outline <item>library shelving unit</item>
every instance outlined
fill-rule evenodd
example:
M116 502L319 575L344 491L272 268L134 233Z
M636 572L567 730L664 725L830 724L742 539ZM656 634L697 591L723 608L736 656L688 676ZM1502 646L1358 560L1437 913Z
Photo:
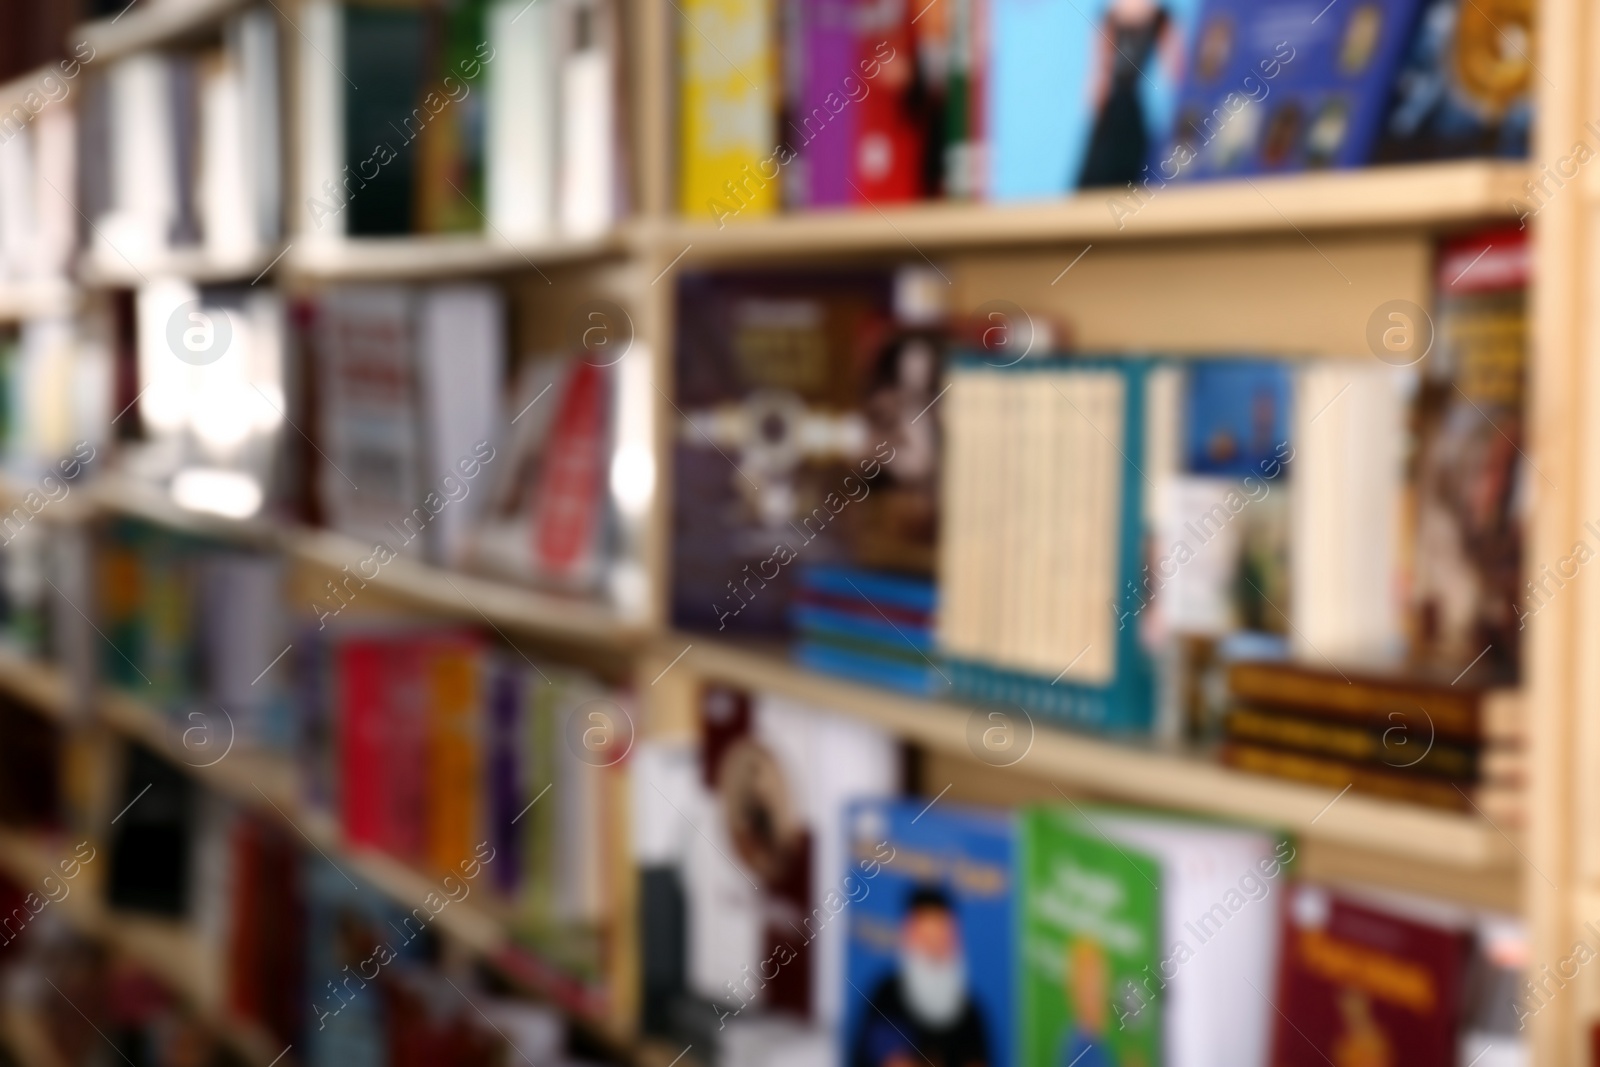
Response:
M1567 957L1585 922L1600 918L1600 717L1600 584L1577 579L1530 621L1524 694L1531 754L1525 828L1504 831L1483 818L1334 793L1229 770L1197 753L1134 745L1041 727L1027 756L1004 771L981 765L966 749L967 707L900 695L802 670L774 651L671 630L666 613L674 272L689 264L935 260L950 283L953 311L1001 298L1070 320L1083 347L1183 352L1270 351L1363 358L1367 319L1377 305L1400 298L1430 307L1433 246L1440 233L1516 218L1538 180L1542 210L1527 220L1535 236L1529 458L1537 467L1526 570L1568 555L1600 512L1600 319L1594 312L1600 235L1600 182L1550 170L1592 136L1584 125L1600 113L1600 10L1585 0L1539 0L1538 126L1531 164L1467 161L1165 188L1120 223L1100 193L1032 206L928 205L738 220L724 227L677 218L672 208L675 5L635 0L623 5L629 53L628 132L634 212L605 238L526 245L486 236L319 241L304 230L303 189L290 195L286 241L259 262L226 273L247 280L274 261L271 283L306 288L338 281L499 277L534 302L599 291L624 303L650 353L657 392L654 498L640 554L651 588L638 616L405 561L385 569L378 584L386 595L421 611L476 618L520 640L581 653L634 680L643 733L661 736L690 730L699 686L714 681L773 690L871 722L924 749L929 780L950 781L953 798L1007 800L1081 794L1269 823L1298 834L1305 871L1445 895L1521 913L1532 929L1530 975ZM618 857L620 894L605 998L591 999L545 977L537 962L509 957L507 924L490 908L448 909L447 935L504 966L643 1062L656 1051L636 1043L638 965L626 857ZM335 828L298 802L290 765L241 753L198 775L205 784L248 803L274 806L308 841L403 903L428 891L422 876L385 857L345 848ZM328 532L194 515L116 478L103 478L66 522L114 513L275 549L311 570L335 571L360 555L353 540ZM170 751L175 739L155 712L124 695L73 686L59 670L0 656L0 689L62 721ZM78 28L100 62L194 36L245 4L241 0L150 1L120 16ZM148 961L199 1005L212 1004L214 966L182 931L152 929L111 914L83 893L73 921ZM1531 1021L1536 1064L1581 1064L1600 1000L1595 971L1552 1000ZM0 289L0 320L63 313L79 303L71 285L42 291ZM49 865L39 842L0 833L0 867L23 875ZM277 9L288 66L316 61L298 28L304 5L282 0ZM264 1065L276 1051L213 1007L216 1022L248 1060ZM198 281L219 276L211 264L173 261L165 268ZM85 271L77 280L86 288L131 283L114 272Z

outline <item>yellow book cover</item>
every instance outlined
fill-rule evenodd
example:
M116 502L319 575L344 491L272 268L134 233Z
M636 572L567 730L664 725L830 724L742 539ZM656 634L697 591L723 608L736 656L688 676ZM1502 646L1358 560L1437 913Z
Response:
M781 203L780 164L775 126L778 110L773 0L682 0L679 31L680 89L680 211L684 216L725 220L773 213Z
M480 826L479 811L480 780L479 767L480 649L468 640L443 641L430 652L426 675L430 689L428 733L428 809L426 853L430 866L438 870L455 870L458 864L473 855Z

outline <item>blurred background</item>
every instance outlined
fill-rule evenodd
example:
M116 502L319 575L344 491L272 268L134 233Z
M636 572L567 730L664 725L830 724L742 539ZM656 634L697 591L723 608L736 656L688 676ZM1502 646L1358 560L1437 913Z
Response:
M0 1065L764 1067L1474 1067L1597 1063L1600 848L1592 720L1600 488L1589 467L1595 182L1598 14L1579 0L56 0L0 3Z

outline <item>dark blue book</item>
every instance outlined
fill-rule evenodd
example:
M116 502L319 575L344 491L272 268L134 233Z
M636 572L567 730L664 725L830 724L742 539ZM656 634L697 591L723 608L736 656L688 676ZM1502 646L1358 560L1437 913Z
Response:
M802 641L795 649L794 657L796 662L809 669L869 684L926 697L942 696L950 689L945 677L932 662L915 662L813 641Z
M1390 92L1418 15L1420 0L1371 0L1361 3L1328 3L1322 0L1206 0L1194 38L1171 139L1155 147L1149 171L1163 181L1353 167L1371 162L1379 137Z
M937 599L936 585L933 581L843 565L811 565L800 570L800 589L835 599L862 602L864 607L876 606L883 609L929 615L935 610Z
M1016 953L1017 940L1014 908L1015 838L1012 820L1004 815L909 799L860 803L847 812L848 863L844 890L849 897L843 1056L844 1067L886 1067L895 1061L982 1067L1013 1067Z
M1377 161L1394 162L1485 156L1521 158L1527 157L1533 116L1532 85L1535 72L1530 57L1536 46L1533 6L1492 8L1494 20L1472 0L1427 0L1411 39L1406 57L1394 84L1376 154ZM1518 39L1526 42L1519 47L1510 43Z
M936 647L932 624L917 625L880 616L870 610L858 613L800 603L792 610L792 617L797 630L803 635L821 635L880 644L899 654L931 654Z

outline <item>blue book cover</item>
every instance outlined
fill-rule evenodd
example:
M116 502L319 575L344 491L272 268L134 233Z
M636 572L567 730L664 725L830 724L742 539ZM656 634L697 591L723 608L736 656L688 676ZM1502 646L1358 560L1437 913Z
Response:
M802 592L816 592L835 599L847 599L918 614L931 615L936 605L936 585L930 580L886 573L852 566L830 564L803 566L800 571L800 588Z
M1183 406L1184 434L1184 466L1189 473L1227 477L1262 476L1279 468L1289 437L1292 394L1292 372L1287 364L1275 361L1235 359L1196 361L1188 365Z
M1417 18L1420 0L1363 0L1331 4L1321 0L1207 0L1196 30L1172 134L1153 154L1150 170L1162 180L1258 174L1359 166L1372 160L1392 85Z
M944 696L950 687L933 663L916 663L810 641L802 641L795 647L794 660L805 668L869 684L926 697Z
M870 801L853 806L847 814L849 917L843 1038L844 1067L889 1067L896 1064L941 1064L950 1067L1014 1067L1014 1015L1015 950L1014 875L1015 837L1012 820L1003 814L963 809L947 802L930 806L922 799Z
M1080 188L1115 187L1139 181L1153 147L1169 141L1186 40L1201 0L993 0L990 10L989 90L985 117L990 139L989 197L997 202L1060 197Z
M1533 116L1532 84L1535 72L1529 54L1536 50L1533 4L1482 8L1473 0L1426 0L1394 85L1375 159L1387 162L1490 156L1521 158L1527 156Z

